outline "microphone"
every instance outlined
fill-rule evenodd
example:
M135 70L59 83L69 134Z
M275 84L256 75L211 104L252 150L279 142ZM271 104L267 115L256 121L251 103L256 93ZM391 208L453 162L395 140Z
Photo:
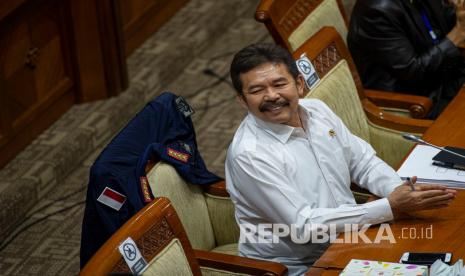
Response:
M412 134L406 133L405 133L401 135L404 139L415 142L433 147L446 152L460 157L465 159L465 156L460 154L444 148L445 147L440 147L427 142L423 140L419 137Z

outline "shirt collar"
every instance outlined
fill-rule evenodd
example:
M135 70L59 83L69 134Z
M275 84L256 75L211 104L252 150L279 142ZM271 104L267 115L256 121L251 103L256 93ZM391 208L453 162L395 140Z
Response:
M289 139L297 128L283 124L278 124L265 121L255 116L249 112L249 114L255 121L258 127L260 128L274 137L282 143L285 144ZM302 124L305 128L308 128L308 122L310 117L310 113L303 107L299 103L298 110L299 114ZM305 129L306 132L309 129Z

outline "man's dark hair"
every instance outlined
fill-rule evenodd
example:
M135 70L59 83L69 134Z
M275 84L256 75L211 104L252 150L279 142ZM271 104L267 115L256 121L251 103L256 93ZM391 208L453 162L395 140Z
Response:
M270 62L276 64L284 64L289 72L295 80L297 80L299 73L295 62L291 54L286 50L280 46L269 43L256 43L248 46L236 53L231 64L230 73L233 85L239 95L243 95L243 91L242 82L240 78L240 74L245 73L265 63Z

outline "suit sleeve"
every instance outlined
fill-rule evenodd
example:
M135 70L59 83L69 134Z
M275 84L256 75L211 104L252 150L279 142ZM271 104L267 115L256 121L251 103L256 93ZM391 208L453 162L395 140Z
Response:
M388 70L392 75L401 80L418 81L423 80L431 76L438 77L438 73L445 73L449 62L460 58L460 53L456 46L446 37L437 44L431 47L426 51L421 53L417 53L412 40L405 32L401 22L398 20L403 16L396 16L397 10L383 10L374 8L369 10L359 18L359 28L356 30L357 34L357 44L365 48L368 55L379 64Z

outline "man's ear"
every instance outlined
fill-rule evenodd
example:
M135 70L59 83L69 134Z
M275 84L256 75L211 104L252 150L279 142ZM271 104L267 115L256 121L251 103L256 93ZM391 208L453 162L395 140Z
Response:
M243 108L248 109L247 103L245 98L244 95L236 95L236 100Z
M299 74L297 80L296 79L296 84L298 92L299 98L302 98L304 96L305 92L308 92L307 89L304 78L302 74Z

